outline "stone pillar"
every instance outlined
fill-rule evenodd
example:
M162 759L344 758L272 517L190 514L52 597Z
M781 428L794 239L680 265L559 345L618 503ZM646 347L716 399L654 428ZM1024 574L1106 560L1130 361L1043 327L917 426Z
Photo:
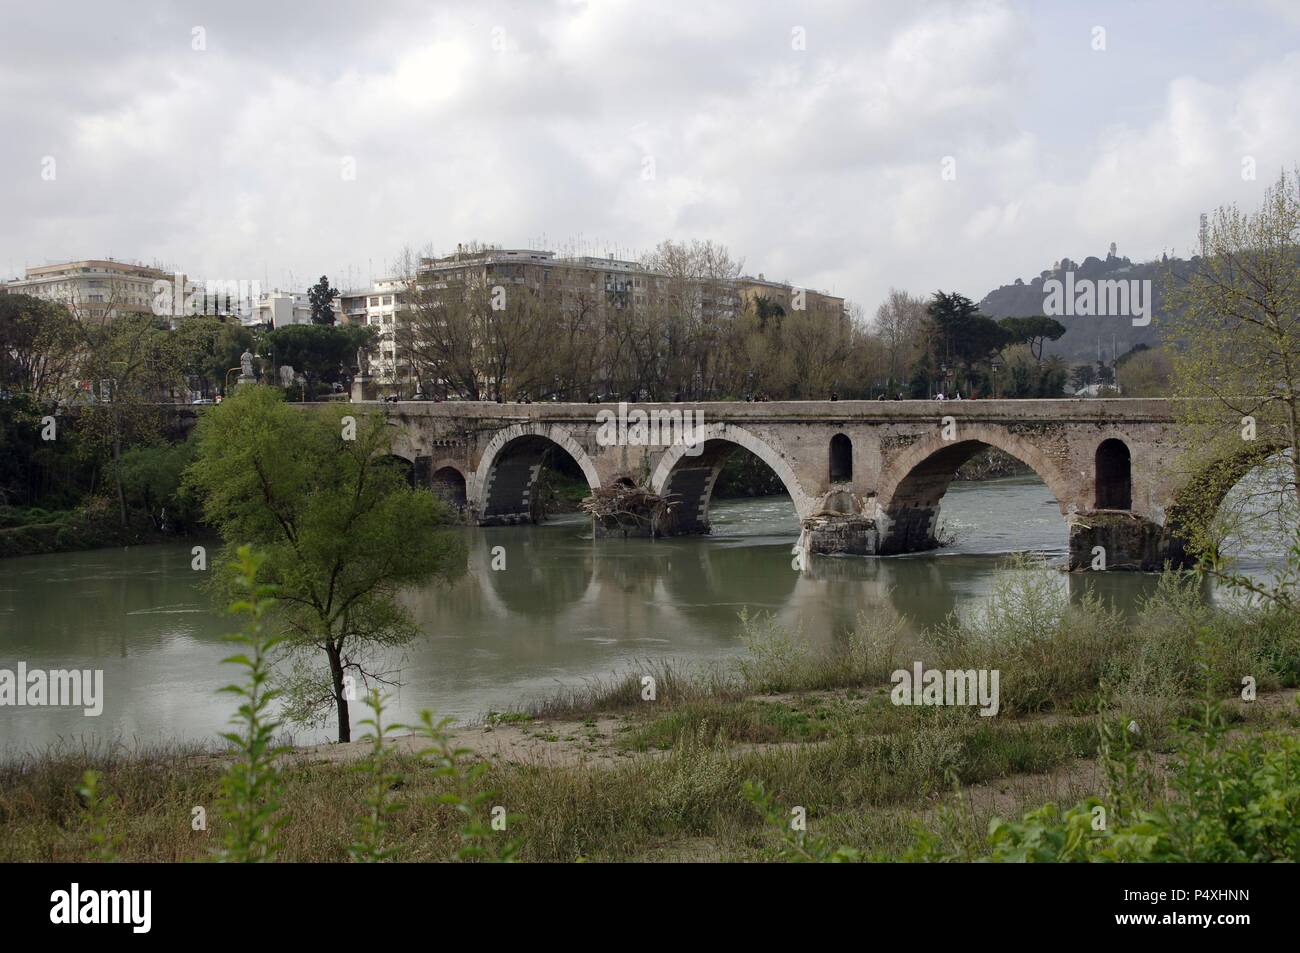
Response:
M875 520L861 515L853 514L819 514L802 522L805 551L814 554L876 555L879 549L879 530Z
M1072 571L1128 570L1133 571L1160 571L1168 555L1163 527L1149 520L1126 511L1092 511L1071 514L1068 518L1069 555L1068 568Z
M895 555L927 551L941 546L937 534L940 507L936 504L932 506L903 506L887 510L881 522L878 555Z
M375 399L375 389L372 382L372 378L368 375L363 373L354 377L350 396L352 402L357 402Z

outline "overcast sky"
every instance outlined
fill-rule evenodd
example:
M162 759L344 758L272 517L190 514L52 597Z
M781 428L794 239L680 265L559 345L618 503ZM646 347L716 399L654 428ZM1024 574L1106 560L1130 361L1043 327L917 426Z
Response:
M404 245L447 253L461 240L637 257L663 238L720 240L754 273L832 291L873 310L892 284L922 294L942 287L978 298L1000 284L1039 273L1061 256L1103 255L1111 240L1136 261L1192 248L1200 212L1231 201L1252 206L1267 183L1300 160L1300 4L1286 0L1083 3L620 2L492 3L96 2L6 3L0 18L0 278L49 261L103 256L168 264L200 278L254 279L300 290L325 271L340 288L383 276ZM1259 178L1243 180L1243 157L1254 158ZM955 159L955 180L943 179L944 156Z

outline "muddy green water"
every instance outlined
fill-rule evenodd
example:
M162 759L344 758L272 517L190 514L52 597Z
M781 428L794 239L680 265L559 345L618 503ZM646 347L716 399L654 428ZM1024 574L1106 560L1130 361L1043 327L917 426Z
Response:
M1036 478L1014 479L953 486L944 500L943 521L955 544L933 554L884 559L814 557L807 573L793 571L791 549L799 533L793 506L786 497L714 503L711 537L662 541L592 540L588 522L577 516L558 518L541 526L469 529L470 571L451 587L431 587L408 595L423 635L389 662L401 670L392 719L410 722L423 707L464 720L554 693L558 688L637 669L643 660L669 658L686 666L738 653L736 615L743 608L772 611L813 642L824 642L863 615L898 612L924 626L988 594L1009 551L1034 550L1062 562L1066 543L1064 522L1052 496ZM102 668L106 687L103 714L92 718L72 709L0 707L0 756L63 742L120 741L129 745L213 739L225 726L233 704L216 693L234 674L219 663L230 647L220 639L231 623L212 611L186 543L0 560L0 668ZM1074 597L1089 587L1127 610L1154 587L1154 576L1127 574L1061 575L1058 583ZM331 730L294 729L296 741L329 740ZM490 569L494 546L505 547L506 570Z

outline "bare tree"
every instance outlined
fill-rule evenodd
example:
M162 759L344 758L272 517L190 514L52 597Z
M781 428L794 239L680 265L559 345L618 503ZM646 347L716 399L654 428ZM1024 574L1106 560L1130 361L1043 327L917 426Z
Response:
M898 289L891 288L886 299L877 309L875 317L875 331L884 345L887 356L887 389L892 391L897 383L901 381L909 364L922 345L920 340L924 327L926 312L925 300Z

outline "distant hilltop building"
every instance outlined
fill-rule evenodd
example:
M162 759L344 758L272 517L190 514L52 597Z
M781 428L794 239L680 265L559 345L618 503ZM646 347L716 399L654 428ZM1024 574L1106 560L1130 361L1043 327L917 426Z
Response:
M107 312L108 316L127 312L150 313L155 299L154 282L162 280L171 285L174 279L174 272L141 265L105 259L67 262L26 268L25 277L7 282L4 288L6 293L27 295L39 299L67 305L92 315Z

